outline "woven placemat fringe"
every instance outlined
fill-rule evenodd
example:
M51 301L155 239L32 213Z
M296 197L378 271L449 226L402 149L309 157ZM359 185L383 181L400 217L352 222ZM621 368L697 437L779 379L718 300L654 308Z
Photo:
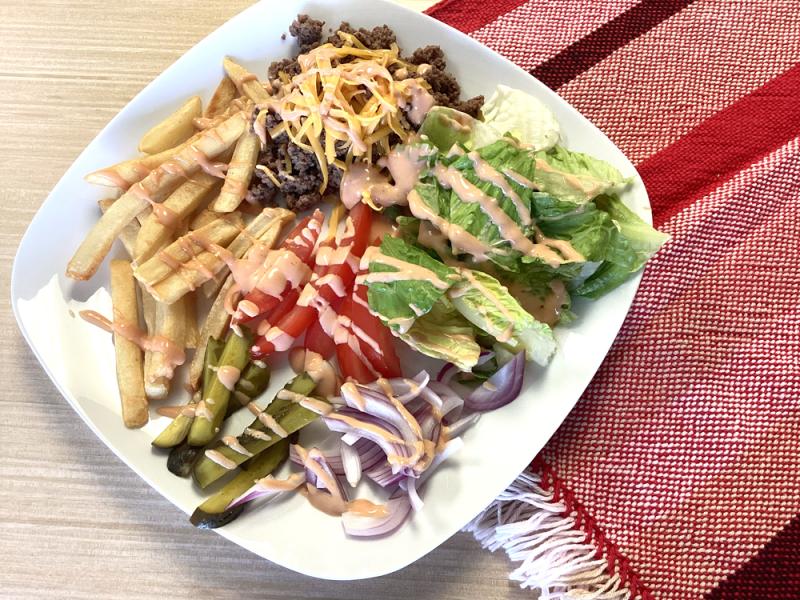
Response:
M571 514L563 500L558 500L554 492L543 488L542 476L529 470L522 474L488 507L466 527L465 531L472 533L481 545L493 552L499 549L504 549L511 561L520 563L510 575L511 579L519 582L521 587L538 591L542 600L626 600L631 597L631 592L618 573L612 573L607 560L581 528L575 514Z

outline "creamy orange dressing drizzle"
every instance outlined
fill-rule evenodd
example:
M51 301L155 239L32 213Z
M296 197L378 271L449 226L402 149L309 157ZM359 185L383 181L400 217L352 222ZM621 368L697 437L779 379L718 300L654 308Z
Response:
M305 372L316 384L316 388L320 394L326 397L331 396L336 393L337 381L336 373L332 365L318 353L300 348L296 348L290 353L289 358L290 364L295 373L299 374Z
M365 198L381 206L400 205L407 205L407 197L418 181L428 153L427 148L420 146L405 146L392 151L379 161L380 166L387 168L395 184L389 183L389 179L375 167L363 162L356 162L345 172L340 188L340 196L343 203L347 208L352 208L360 199Z
M264 441L268 441L272 439L270 435L263 431L249 427L245 427L244 434L255 439L263 440Z
M436 103L435 98L416 79L406 80L407 85L406 90L410 91L410 109L408 112L408 117L412 124L416 125L420 125L429 111ZM400 106L406 108L408 103L403 96L401 97Z
M252 457L253 453L248 450L240 443L237 437L230 435L221 438L222 443L229 448L235 452L241 455L248 457Z
M104 179L109 187L116 187L123 191L128 190L132 184L123 177L113 168L108 168L96 172L92 174L93 181L100 179Z
M164 336L149 336L135 324L117 320L113 322L94 310L82 310L79 314L84 320L109 332L119 336L131 342L144 351L157 352L164 355L166 366L166 370L171 378L173 369L185 362L185 354L182 348Z
M208 156L192 144L189 147L188 151L192 159L198 164L201 169L211 176L224 179L227 166L223 163L211 161ZM210 136L213 134L220 135L213 128L205 134Z
M284 438L288 437L289 433L270 415L263 410L254 403L252 401L246 405L249 411L256 416L260 423L278 435L279 437Z
M216 375L222 385L230 391L233 391L241 375L240 369L230 365L222 365L217 371Z
M151 202L152 212L157 221L165 227L172 230L176 229L180 222L179 214L162 203L155 202Z
M279 399L288 400L320 415L327 415L332 411L332 407L327 403L306 395L296 393L286 389L284 389L279 391L276 397Z
M449 283L439 278L434 271L422 266L409 263L383 254L378 246L371 246L364 254L361 261L362 270L367 268L372 261L398 269L397 271L387 272L388 271L364 273L356 277L356 283L360 284L380 282L384 283L407 280L424 280L441 290L445 290L450 287Z
M290 491L296 489L305 482L305 475L302 473L293 473L285 479L277 479L270 475L256 481L256 484L263 489L267 491Z
M490 183L501 189L504 194L512 200L520 220L524 226L528 226L532 222L530 213L527 207L523 201L510 185L504 176L488 163L482 159L477 151L472 151L467 154L468 158L472 161L477 177L482 180Z
M221 467L226 470L232 470L236 469L238 465L233 461L225 456L221 452L211 449L209 449L204 452L206 458L207 458Z
M484 261L488 259L489 246L458 225L444 219L430 209L415 189L408 194L409 208L414 216L425 221L429 221L449 239L456 254L465 253L472 255L476 261Z
M506 214L496 199L486 194L464 178L463 174L456 169L437 164L433 171L437 179L442 186L453 189L462 201L469 203L477 203L498 229L502 237L509 242L514 249L528 256L534 256L541 259L554 267L564 262L558 254L545 245L532 243L525 235L517 223Z
M567 301L568 295L565 284L560 280L553 280L550 284L551 292L543 298L538 298L534 296L517 284L510 286L509 290L519 301L522 307L539 321L552 326L558 322L562 308Z
M196 404L185 404L187 405L164 406L156 409L156 413L162 416L173 418L175 418L179 416L194 417L196 408Z
M566 261L582 262L586 259L582 254L575 249L569 241L551 238L546 237L537 226L535 230L535 238L538 243L544 244L559 251Z
M383 428L360 420L350 416L337 413L332 413L327 417L330 419L339 420L352 427L370 432L385 439L388 443L405 444L405 441L392 434Z

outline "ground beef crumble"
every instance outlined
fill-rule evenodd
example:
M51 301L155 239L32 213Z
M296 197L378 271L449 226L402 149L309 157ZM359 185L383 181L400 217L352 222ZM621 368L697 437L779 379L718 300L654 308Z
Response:
M277 205L281 197L289 209L298 212L313 208L323 199L319 189L323 180L319 165L314 154L305 151L289 142L287 135L283 134L273 139L259 157L258 164L268 168L278 181L279 187L267 173L260 169L256 169L248 193L248 200L269 206ZM477 117L485 99L479 96L465 100L460 99L461 89L456 79L447 70L447 63L443 52L439 46L431 45L416 50L404 61L417 65L429 65L422 76L429 85L437 104L453 108ZM299 15L290 27L289 32L297 41L301 55L324 43L330 43L337 47L343 46L343 40L335 31L323 41L323 22L304 15ZM386 24L370 29L360 28L356 30L348 22L342 22L336 30L354 35L362 44L371 49L389 48L396 40L396 35ZM272 81L283 73L290 78L301 72L296 57L274 61L269 67L268 74ZM343 172L332 164L328 169L328 185L325 194L337 194ZM281 122L280 116L270 113L267 117L266 127L269 131ZM346 155L346 148L337 146L337 153L341 159ZM406 118L402 117L404 125L408 125Z

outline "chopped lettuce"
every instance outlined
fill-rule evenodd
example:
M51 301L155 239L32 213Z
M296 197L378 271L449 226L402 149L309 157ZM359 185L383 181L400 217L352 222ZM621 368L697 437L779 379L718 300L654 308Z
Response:
M503 85L499 85L494 93L485 103L481 109L485 120L475 125L470 147L477 148L488 145L509 134L531 150L545 150L557 144L560 138L560 127L553 113L537 98L520 90Z
M481 349L475 338L473 327L456 311L452 303L444 296L435 303L427 314L417 319L409 330L404 333L395 332L397 336L407 344L421 353L431 357L451 362L463 371L469 371L478 361Z
M584 203L603 193L620 191L628 182L615 167L606 162L582 153L571 151L559 146L535 153L535 174L532 180L539 190L546 192L563 200L578 203Z
M596 199L596 204L612 223L614 228L606 250L605 259L598 269L573 290L575 294L591 298L597 298L609 292L623 283L644 266L646 262L670 236L656 230L641 219L614 196L602 196Z
M461 269L461 279L448 290L448 296L457 310L471 323L514 351L525 349L528 359L543 365L547 363L557 347L551 328L547 325L536 320L533 316L526 312L502 284L497 279L483 272Z
M379 252L373 252L366 256L369 260L369 273L363 278L368 287L368 301L371 309L395 332L405 332L409 330L416 319L429 312L436 303L444 296L445 292L459 276L456 271L433 258L420 249L399 238L384 236ZM397 275L384 276L380 273L397 273Z

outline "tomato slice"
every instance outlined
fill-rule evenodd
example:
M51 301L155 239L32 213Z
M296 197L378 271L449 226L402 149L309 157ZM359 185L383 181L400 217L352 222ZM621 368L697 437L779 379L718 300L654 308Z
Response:
M288 235L280 247L293 253L303 262L307 264L310 262L316 242L320 232L324 216L318 209L311 217L307 217L300 221ZM250 323L276 308L291 289L291 285L287 284L279 296L273 296L257 288L249 291L239 303L237 310L232 319L232 324L246 324ZM242 310L246 306L248 310Z
M358 300L353 300L350 311L350 317L354 325L361 329L375 343L381 352L376 352L374 346L361 338L360 342L361 350L375 369L387 378L402 377L402 370L399 358L396 352L394 338L389 329L360 302L367 303L367 290L365 286L357 286L353 293Z
M318 353L328 361L335 354L336 348L334 341L324 330L319 320L315 320L306 332L305 342L304 345L307 350Z
M344 235L340 245L352 244L351 253L358 257L362 256L367 246L373 219L373 212L370 207L362 203L358 203L351 210L347 218Z

